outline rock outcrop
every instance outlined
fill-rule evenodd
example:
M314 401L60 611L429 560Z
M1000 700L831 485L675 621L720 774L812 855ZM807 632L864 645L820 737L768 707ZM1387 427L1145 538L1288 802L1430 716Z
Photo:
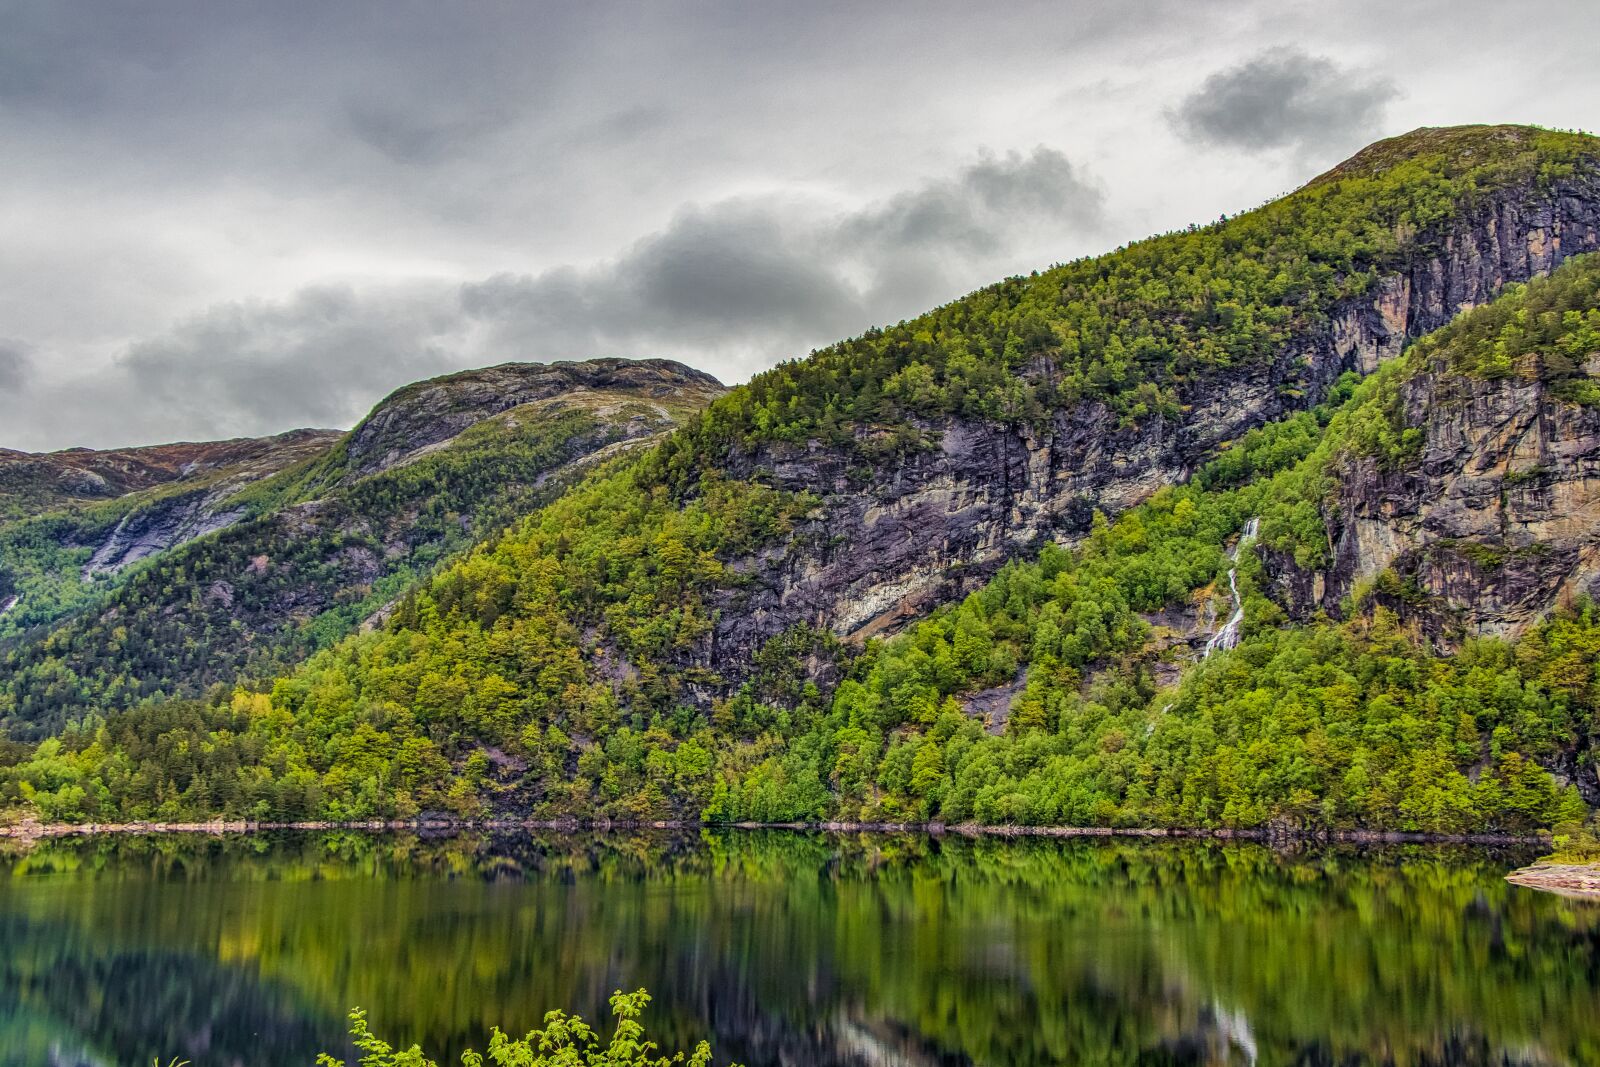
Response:
M346 448L346 482L401 465L452 439L487 418L526 404L557 398L574 405L621 396L660 403L660 415L701 407L726 390L713 376L668 360L630 360L610 358L549 364L515 363L463 372L407 386L386 398L350 433Z
M743 664L769 638L798 623L824 626L857 639L885 632L980 585L1006 560L1050 538L1070 542L1087 531L1095 510L1112 515L1143 500L1160 487L1182 481L1221 446L1256 427L1318 402L1343 372L1369 372L1415 339L1495 296L1504 286L1547 273L1567 257L1600 248L1600 178L1591 171L1542 186L1530 183L1485 194L1439 232L1404 235L1401 253L1380 264L1377 283L1321 320L1306 322L1270 363L1213 369L1186 386L1179 419L1152 417L1126 426L1102 405L1086 402L1057 412L1038 430L954 418L921 426L939 445L863 477L855 459L819 444L769 446L732 458L733 473L820 495L826 503L785 549L743 562L754 581L727 597L712 642L701 654L712 664ZM1056 368L1043 359L1026 372L1034 380L1050 381ZM1512 567L1546 574L1552 563L1531 558ZM1544 484L1532 477L1515 499L1545 492ZM1521 604L1519 578L1503 594ZM1316 182L1336 181L1354 171L1335 171ZM1359 169L1365 152L1345 166ZM1588 556L1568 569L1593 565Z
M1282 559L1267 559L1277 597L1299 617L1320 606L1337 615L1346 596L1386 575L1389 583L1376 592L1403 615L1420 620L1435 641L1446 647L1471 634L1513 638L1565 598L1600 597L1600 410L1560 399L1546 382L1518 377L1484 380L1438 369L1412 377L1399 386L1404 426L1422 434L1416 458L1389 468L1372 455L1345 455L1339 462L1337 497L1324 508L1332 559L1323 571L1304 574Z

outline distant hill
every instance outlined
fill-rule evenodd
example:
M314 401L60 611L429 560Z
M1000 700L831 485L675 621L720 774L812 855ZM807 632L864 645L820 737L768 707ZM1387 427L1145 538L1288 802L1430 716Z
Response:
M56 728L86 713L101 713L160 694L197 693L244 670L278 670L353 629L439 560L502 527L546 497L580 464L649 439L719 396L723 388L707 375L667 361L598 360L585 363L503 365L413 384L388 397L348 435L305 430L279 438L103 453L76 451L32 458L29 476L37 486L67 470L103 471L108 488L134 488L106 502L61 507L0 528L0 576L15 601L6 619L11 636L0 650L10 725L16 732Z

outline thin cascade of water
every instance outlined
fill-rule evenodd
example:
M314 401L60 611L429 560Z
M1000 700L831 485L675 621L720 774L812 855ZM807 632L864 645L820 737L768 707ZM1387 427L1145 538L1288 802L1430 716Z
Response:
M1246 523L1235 546L1230 554L1230 560L1236 565L1229 568L1228 576L1231 598L1235 608L1228 620L1207 642L1202 658L1207 658L1215 651L1235 648L1240 638L1243 618L1242 601L1237 589L1237 561L1242 550L1257 537L1260 519L1252 517Z

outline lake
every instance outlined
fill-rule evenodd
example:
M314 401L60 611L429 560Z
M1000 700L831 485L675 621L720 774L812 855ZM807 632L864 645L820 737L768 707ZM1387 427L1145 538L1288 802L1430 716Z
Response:
M535 835L304 833L216 838L178 835L53 841L0 856L0 1064L146 1064L176 1056L207 1065L310 1064L319 1049L344 1052L345 1011L361 1005L378 1032L453 1061L495 1024L526 1030L551 1006L601 1017L612 989L646 987L656 996L645 1023L663 1042L713 1037L717 1064L781 1065L1290 1064L1600 1064L1600 907L1508 885L1502 876L1535 853L1427 846L1303 848L1183 841L1015 839L734 831L698 834Z

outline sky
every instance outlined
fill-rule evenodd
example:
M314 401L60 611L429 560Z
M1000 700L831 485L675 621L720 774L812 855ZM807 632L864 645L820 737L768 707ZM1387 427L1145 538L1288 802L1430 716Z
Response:
M0 0L0 447L40 450L260 435L302 426L349 427L388 391L418 379L477 365L611 356L676 358L734 384L779 361L936 306L984 284L1259 204L1296 187L1373 140L1426 125L1503 121L1600 130L1600 3L1554 0L1531 6L1474 0L1086 2L537 2Z

